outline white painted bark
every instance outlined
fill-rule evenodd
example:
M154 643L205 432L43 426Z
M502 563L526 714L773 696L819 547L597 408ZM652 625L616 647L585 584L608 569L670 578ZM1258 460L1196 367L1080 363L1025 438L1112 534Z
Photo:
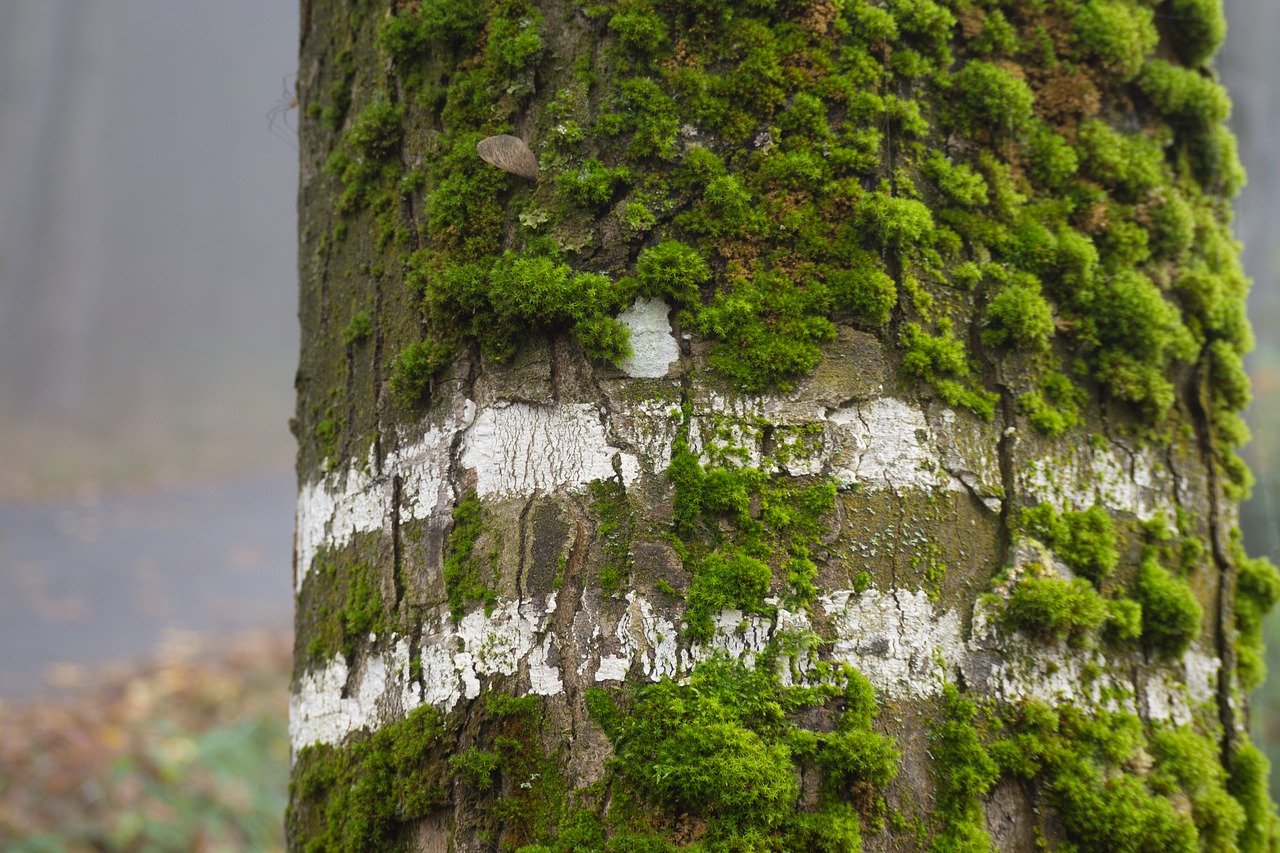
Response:
M922 590L838 590L819 598L812 617L780 609L772 619L728 610L717 616L714 639L688 648L677 641L677 623L633 591L620 601L585 594L579 605L581 618L595 627L578 649L556 649L550 623L556 607L554 595L541 602L502 602L488 615L478 608L454 626L445 607L433 615L421 649L422 687L410 675L410 647L403 637L385 638L384 651L366 660L354 689L343 695L351 670L342 656L303 677L290 702L290 738L295 751L311 743L340 743L349 733L393 722L424 703L448 711L479 695L488 678L517 676L528 693L550 696L564 692L564 678L553 658L576 661L577 674L590 683L683 678L697 663L717 653L751 664L779 632L811 632L814 617L834 626L835 637L829 660L853 665L884 695L897 699L922 699L938 694L945 683L963 678L971 690L1006 701L1089 702L1159 720L1188 723L1195 709L1215 696L1219 659L1193 646L1174 667L1146 673L1139 684L1117 680L1113 673L1129 670L1125 660L1108 660L1100 649L1080 650L999 630L989 606L978 603L971 636L965 640L960 613L932 602ZM781 663L784 681L795 671L802 681L811 661L804 654ZM1085 675L1090 663L1103 674Z

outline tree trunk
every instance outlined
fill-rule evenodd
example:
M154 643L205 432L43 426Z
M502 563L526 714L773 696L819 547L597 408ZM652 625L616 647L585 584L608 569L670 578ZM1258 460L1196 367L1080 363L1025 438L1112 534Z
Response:
M1247 738L1245 692L1260 679L1259 620L1280 589L1274 569L1241 551L1234 517L1248 478L1235 453L1248 391L1239 359L1250 342L1228 200L1243 180L1225 120L1229 103L1207 64L1223 34L1217 0L998 3L979 0L621 0L583 5L547 0L304 0L302 5L300 250L302 349L298 381L297 641L292 705L291 847L312 849L559 850L1030 849L1041 843L1099 850L1270 849L1277 839L1264 762Z

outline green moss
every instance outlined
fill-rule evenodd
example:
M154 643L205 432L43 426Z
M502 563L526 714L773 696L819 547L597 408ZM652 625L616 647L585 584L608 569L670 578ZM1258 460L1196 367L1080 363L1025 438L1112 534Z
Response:
M1169 190L1150 211L1152 222L1150 232L1152 256L1157 260L1173 260L1178 258L1191 247L1195 236L1195 215L1191 206L1179 192Z
M351 662L359 648L367 642L370 634L383 635L389 630L387 612L382 598L378 571L367 561L330 555L321 555L308 576L309 587L300 604L300 623L306 627L299 632L307 637L306 659L313 662L328 661L340 653Z
M606 167L599 159L591 158L576 170L562 172L557 177L557 189L566 198L576 205L587 207L599 207L611 201L620 187L628 181L631 172L625 167Z
M373 329L372 320L369 311L363 310L353 314L343 331L343 343L349 346L363 342L371 336Z
M971 60L952 77L954 121L959 128L972 136L983 137L990 135L1007 138L1027 127L1031 121L1034 96L1027 83L1004 67L982 60Z
M1166 372L1171 365L1189 361L1196 355L1195 342L1182 320L1176 307L1164 298L1160 290L1148 277L1136 272L1119 272L1095 282L1088 292L1080 294L1081 301L1088 300L1090 311L1088 323L1079 331L1097 348L1091 366L1095 375L1115 398L1137 404L1153 419L1168 411L1174 400L1173 385Z
M407 64L424 59L433 42L459 43L478 34L484 23L483 6L463 0L426 0L411 10L388 16L379 29L377 39L378 46L385 51L398 63Z
M711 5L631 0L591 9L587 18L613 41L603 52L582 55L563 76L548 58L540 14L527 2L505 3L483 14L472 4L435 0L402 9L379 23L377 43L399 85L375 91L330 163L346 186L343 211L372 210L381 243L409 242L402 210L422 210L427 262L409 276L428 285L424 309L431 336L450 343L477 336L491 355L512 354L529 328L574 334L593 356L615 359L626 350L625 336L612 321L630 291L625 273L615 284L587 278L577 233L592 220L616 216L625 238L693 245L709 273L694 289L682 281L678 297L686 327L715 341L714 368L743 390L785 389L815 365L835 319L884 326L902 289L919 308L947 283L977 283L965 265L1005 268L1012 282L1041 281L1056 310L1061 341L1085 359L1111 399L1134 403L1141 418L1153 423L1171 408L1173 374L1199 343L1178 331L1239 313L1240 288L1209 288L1203 300L1164 307L1152 297L1171 279L1181 301L1181 273L1237 254L1214 246L1223 215L1212 194L1230 192L1241 180L1233 142L1221 124L1229 105L1217 84L1201 71L1148 57L1154 45L1153 4L1096 0L1028 7L901 0L883 8L867 3L837 4L830 18L806 17L788 3L753 3L732 12ZM565 299L576 289L594 296L569 310L493 304L490 285L459 289L456 266L479 262L486 280L500 250L517 257L552 256L551 299ZM568 205L546 207L545 194L477 161L474 143L489 133L511 131L522 114L539 123L543 168ZM1182 61L1202 64L1221 37L1221 16L1215 0L1168 0L1155 9ZM1020 345L1042 348L1029 329L1044 329L1042 309L1020 284L994 295L990 346L1018 345L1014 320L1030 320ZM1068 396L1049 384L1021 399L1037 430L1060 434L1074 418ZM427 163L419 183L403 184L399 130L422 105L441 127L406 154ZM943 400L987 414L993 399L959 371L929 380ZM1233 490L1248 479L1231 449L1243 433L1230 415L1239 394L1219 405L1221 463ZM1121 133L1092 116L1091 97L1110 103L1136 102L1140 131ZM542 196L539 225L511 232L531 192ZM562 255L534 242L535 230L574 248ZM1157 329L1153 341L1129 342L1129 329ZM928 330L932 307L904 319ZM633 188L620 210L605 212L626 184ZM1047 357L1034 368L1041 377L1057 375ZM544 98L532 86L536 73L551 86ZM401 204L403 193L425 193L422 204ZM947 307L958 329L974 321Z
M898 289L894 281L868 253L854 253L847 266L829 270L826 274L826 283L837 310L850 313L855 320L879 327L888 323L892 311L898 300Z
M429 338L411 343L398 353L391 365L390 383L393 392L408 404L417 403L428 394L438 373L448 364L453 354L453 346L435 339Z
M509 252L494 260L439 266L439 257L420 252L411 262L425 289L424 300L429 312L449 327L466 329L493 358L511 357L531 327L545 331L570 330L590 357L618 361L630 353L628 328L613 316L621 309L620 294L612 281L601 274L577 272L553 254Z
M679 127L678 113L673 100L655 81L647 77L632 77L622 82L615 111L602 115L597 124L597 130L607 135L630 133L626 152L638 161L674 159L676 154L676 140Z
M716 340L710 359L712 367L744 391L759 392L773 385L788 391L794 379L811 371L822 358L821 344L834 339L835 329L831 321L812 312L815 292L780 274L769 273L738 280L732 293L722 293L697 316L699 330Z
M1034 781L1059 820L1068 841L1079 848L1118 851L1166 850L1190 853L1199 849L1197 829L1190 816L1179 811L1170 799L1152 790L1141 774L1123 771L1144 744L1141 721L1131 715L1101 711L1091 714L1068 705L1054 710L1036 702L1015 711L1011 735L990 748L1004 771Z
M1130 642L1140 639L1142 632L1142 613L1141 604L1128 598L1106 599L1107 618L1105 628L1110 639L1120 642Z
M986 183L983 177L966 164L953 162L940 152L934 151L923 165L922 172L937 185L942 194L950 203L965 207L971 207L985 204L988 200L988 192Z
M1189 65L1200 65L1209 61L1219 48L1226 34L1226 21L1221 0L1168 0L1161 10L1162 16L1169 20L1171 37L1181 58Z
M1164 152L1156 140L1141 134L1124 135L1101 120L1091 120L1082 126L1080 132L1080 149L1085 173L1109 187L1123 200L1135 200L1165 182Z
M1039 283L1033 278L1021 276L1000 289L988 304L984 320L983 343L991 348L1008 344L1025 351L1035 353L1047 352L1055 330L1052 309L1041 294Z
M1107 618L1107 608L1092 585L1081 577L1069 580L1052 577L1025 577L1013 586L1001 618L1007 626L1037 637L1066 641L1074 645L1083 645Z
M611 38L599 52L552 40L533 4L516 0L485 9L455 0L423 0L377 22L378 65L355 72L351 50L335 58L319 116L333 128L349 127L328 168L345 186L335 240L373 240L388 255L421 244L405 276L420 295L427 341L389 361L394 389L419 402L455 347L475 340L487 356L510 357L530 338L571 335L592 357L620 358L628 343L615 318L637 295L662 296L676 305L681 329L711 341L713 371L739 389L787 389L817 365L838 321L875 329L901 355L904 375L927 383L941 400L991 417L995 398L979 384L979 367L994 370L993 347L1019 348L1018 403L1033 428L1053 436L1075 427L1086 399L1058 358L1086 365L1073 375L1097 381L1113 426L1158 425L1181 395L1196 393L1188 366L1203 358L1215 455L1232 495L1248 478L1233 449L1245 436L1237 413L1248 397L1239 360L1249 343L1242 305L1246 286L1222 201L1241 180L1222 92L1200 66L1222 36L1215 2L938 3L925 0L824 4L632 0L582 10L583 35ZM766 594L810 601L823 542L781 514L802 495L727 462L701 466L684 443L671 464L679 547L691 572L694 633L707 631L706 615L725 605L767 613ZM1171 843L1166 816L1127 784L1066 761L1099 792L1056 789L1057 802L1098 808L1093 820L1076 813L1066 830L1080 846L1101 846L1102 823L1115 818L1120 850L1146 825L1157 843ZM1185 597L1153 582L1145 594L1105 601L1105 631L1120 642L1158 618L1146 605L1185 616ZM477 160L477 140L526 128L542 162L538 183L522 182ZM788 822L791 847L851 846L858 816L834 803ZM1254 618L1275 595L1267 573L1234 559L1241 568L1238 622L1242 682L1251 681ZM1083 578L1099 583L1113 573L1104 542L1058 518L1063 534L1046 543ZM1091 592L1068 586L1020 600L1029 615L1065 603L1067 636L1094 631ZM473 600L485 597L487 566L464 522L449 543ZM331 410L309 416L314 443L337 454L345 427ZM586 820L535 840L550 850L579 831L584 850L604 845L597 824ZM607 531L605 585L625 576L622 525ZM1174 52L1189 68L1150 58L1153 9ZM819 511L798 510L797 517L821 518L828 484L805 481ZM1098 102L1126 114L1123 131L1096 118ZM344 117L353 87L365 111Z
M1254 689L1262 684L1266 673L1263 650L1262 623L1265 616L1280 598L1280 571L1265 557L1251 558L1245 553L1238 530L1233 529L1230 550L1237 573L1235 605L1237 663L1241 684L1246 691Z
M933 381L946 376L967 376L969 371L967 352L963 342L953 335L949 321L939 323L940 335L929 335L915 323L904 326L903 342L906 349L902 365L908 374L927 381Z
M384 159L395 153L399 146L402 138L403 107L383 101L375 100L359 114L345 138L345 143L356 157L371 161Z
M1142 89L1162 114L1169 118L1176 128L1193 130L1206 128L1226 120L1230 114L1230 101L1223 87L1215 81L1194 70L1160 60L1151 60L1145 67L1139 81Z
M1077 574L1100 586L1116 567L1119 558L1114 524L1104 508L1096 504L1083 511L1072 510L1060 513L1048 503L1022 510L1021 523L1025 531L1045 544Z
M629 576L632 564L631 549L633 530L633 515L625 487L615 480L600 480L592 482L589 487L598 519L596 535L602 545L605 559L600 572L599 582L602 592L611 593L618 591Z
M945 5L929 0L900 0L889 7L889 11L897 28L898 33L909 50L921 56L926 61L924 69L945 68L952 63L950 40L957 19Z
M751 194L737 176L725 174L711 179L704 188L700 198L688 213L680 215L677 219L678 224L691 233L719 238L741 236L751 226L754 215L751 204Z
M1205 354L1209 369L1210 387L1215 406L1221 410L1230 411L1242 411L1252 399L1249 376L1245 370L1236 347L1224 340L1214 340L1206 347Z
M535 63L543 51L543 43L541 33L543 23L542 14L535 9L530 9L519 17L499 16L491 20L486 45L486 58L492 66L509 77L523 73Z
M1142 608L1142 641L1149 650L1166 658L1176 658L1181 656L1200 632L1203 610L1195 595L1185 582L1172 576L1158 561L1152 548L1148 548L1140 564L1134 596Z
M1066 375L1058 373L1052 373L1041 377L1036 388L1018 397L1019 407L1036 430L1051 437L1060 435L1075 427L1079 422L1079 407L1082 401L1083 394Z
M310 103L307 108L308 115L318 115L322 124L328 131L335 132L340 129L347 115L350 105L354 72L354 58L350 49L345 48L336 52L331 61L330 79L325 85L323 91L323 103Z
M373 100L355 119L343 139L341 147L326 161L325 171L341 180L343 187L337 203L338 212L348 214L366 207L372 208L375 213L386 213L393 201L402 169L395 157L399 151L403 133L404 107L382 100Z
M1018 52L1019 46L1018 29L999 8L986 11L982 19L982 30L968 42L969 48L974 55L987 56L994 54L1012 55Z
M1273 850L1280 844L1280 822L1268 790L1269 764L1265 755L1254 745L1246 742L1238 745L1229 769L1228 790L1244 809L1245 820L1238 842L1241 853L1262 853Z
M448 717L429 705L412 711L406 719L388 724L372 735L359 731L340 746L314 745L300 749L295 766L287 821L291 845L306 851L412 849L421 820L452 806L448 783L455 778L471 789L464 793L472 809L470 829L482 838L503 837L505 850L541 844L556 850L605 850L599 819L590 810L574 808L555 759L541 747L546 723L542 697L515 697L491 693L475 702L467 714L478 721L480 743L455 753L462 728L457 717Z
M316 422L312 430L312 438L317 450L324 459L335 459L341 442L342 432L342 422L334 416L328 416Z
M695 666L685 686L668 680L635 689L614 700L601 690L588 691L587 704L593 718L613 744L614 756L609 765L615 784L669 819L684 814L706 823L705 843L709 849L799 849L798 845L824 851L860 850L860 818L846 798L851 786L862 784L878 793L896 775L898 755L891 740L873 731L874 693L868 682L852 670L835 671L818 687L783 687L770 666L748 669L736 662L715 658ZM834 730L822 732L802 728L795 720L804 709L821 707L835 700L840 703ZM812 766L821 772L822 790L817 807L801 808L797 778L799 766Z
M714 615L723 609L736 609L749 613L769 613L764 600L770 590L775 569L787 578L785 599L791 607L808 605L816 597L814 557L824 531L823 519L835 510L835 486L830 480L807 484L786 476L772 477L757 469L720 466L703 467L682 438L678 440L667 476L674 484L673 525L682 542L684 562L692 574L685 616L689 634L696 639L710 639Z
M644 57L651 56L662 48L668 37L666 22L654 12L652 6L645 2L632 2L624 4L609 20L608 28L616 37L619 43L624 49Z
M547 728L553 724L546 713L545 698L536 695L514 696L493 692L483 696L483 711L489 718L487 742L478 746L495 757L497 782L493 787L496 797L480 803L476 811L488 818L489 833L504 838L505 846L518 848L526 844L552 844L557 849L574 849L557 844L557 839L570 840L594 835L595 816L572 808L568 788L555 755L547 752L543 745L548 735Z
M703 256L690 246L675 240L665 240L640 252L636 262L636 278L640 292L645 295L667 298L682 306L696 307L701 302L701 288L711 279L711 272Z
M503 208L498 199L516 179L507 173L483 163L476 154L477 143L488 134L484 130L467 128L439 139L428 170L429 186L424 203L428 233L434 244L460 261L493 254L500 251L505 225ZM462 97L463 91L451 89L451 96ZM476 80L479 89L483 80Z
M1193 820L1198 832L1201 850L1234 850L1245 822L1244 808L1228 793L1226 771L1222 763L1219 742L1187 728L1158 727L1150 734L1149 747L1155 762L1148 781L1153 791L1167 795L1182 791L1190 800Z
M1221 124L1211 128L1202 139L1194 141L1188 147L1188 155L1198 180L1209 190L1226 198L1236 197L1245 184L1246 176L1239 156L1237 139L1226 125Z
M657 223L657 218L651 209L641 202L629 202L623 209L619 218L628 236L635 238L640 236L652 229Z
M442 569L443 578L452 616L455 622L461 619L469 602L480 600L488 607L496 603L496 594L492 587L497 569L492 560L475 553L476 545L484 531L484 508L476 492L470 491L462 495L452 513L452 526L446 540Z
M474 747L470 747L449 757L449 765L452 771L474 787L482 790L492 787L494 783L494 775L500 764L499 756L494 752Z
M1154 50L1159 38L1155 25L1153 11L1140 5L1114 0L1089 0L1077 9L1074 20L1076 34L1083 54L1096 60L1098 64L1124 81L1131 80L1140 71L1147 56Z
M896 197L877 191L864 197L858 209L858 221L865 234L876 244L888 251L900 253L910 248L915 248L931 239L934 227L932 213L926 205L915 199Z
M705 639L709 638L713 629L712 617L724 609L735 609L758 613L765 609L764 599L769 591L772 573L769 563L738 550L726 550L710 553L700 561L686 600L688 605L685 616L691 635Z
M946 684L943 689L941 719L929 732L930 754L933 763L936 797L934 815L939 825L929 849L935 853L990 850L992 843L986 830L982 800L995 784L999 775L998 768L984 747L974 722L976 714L974 703L963 697L953 684Z
M1061 190L1078 171L1080 158L1075 149L1059 134L1042 124L1037 124L1027 138L1027 168L1032 179L1040 186L1052 191Z
M447 802L445 753L450 742L441 714L429 705L411 712L405 720L385 726L373 735L357 735L355 740L341 747L319 744L303 747L296 756L291 783L291 802L286 820L292 845L303 851L394 849L407 847L414 824Z
M961 340L954 336L950 322L942 319L938 324L939 333L933 336L915 323L905 323L901 333L901 342L904 348L902 367L907 375L930 383L941 398L950 405L968 407L985 420L993 417L996 395L974 388L970 376L971 371L965 346Z

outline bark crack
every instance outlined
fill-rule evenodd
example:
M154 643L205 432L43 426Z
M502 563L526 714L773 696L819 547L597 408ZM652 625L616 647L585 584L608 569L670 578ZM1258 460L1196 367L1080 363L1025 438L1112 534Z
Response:
M1233 678L1237 663L1233 639L1234 623L1232 604L1234 600L1236 575L1234 564L1225 546L1221 529L1222 519L1221 490L1216 463L1212 428L1204 396L1208 388L1208 364L1203 353L1191 377L1185 395L1195 429L1198 447L1206 476L1209 507L1208 527L1213 563L1219 573L1216 593L1214 639L1220 663L1217 675L1216 695L1219 718L1223 728L1221 747L1222 759L1226 767L1232 766L1241 727L1233 702Z
M400 528L401 524L401 504L403 497L403 480L401 474L395 473L392 478L391 532L392 546L393 581L396 607L399 608L403 599L406 585L403 570L403 559Z
M382 327L383 291L380 278L375 278L374 283L374 302L372 311L373 345L372 363L374 428L373 459L375 474L382 475L383 469L382 424L383 420L382 381L382 367L384 336Z
M519 537L519 546L515 581L517 613L522 614L525 601L525 596L523 586L523 578L526 566L526 550L529 546L529 536L528 525L530 512L537 499L536 495L524 501L520 514L518 523Z
M1011 517L1014 506L1014 498L1017 491L1014 455L1018 440L1017 430L1014 425L1013 404L1012 396L1007 387L1001 383L1000 387L1003 428L996 445L1003 495L998 516L998 530L996 548L996 568L997 572L1009 562L1012 545L1013 527Z

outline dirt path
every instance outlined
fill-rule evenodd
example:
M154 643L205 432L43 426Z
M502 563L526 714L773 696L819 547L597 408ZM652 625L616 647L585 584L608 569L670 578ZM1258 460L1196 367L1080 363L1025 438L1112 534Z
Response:
M71 687L110 661L143 658L172 635L190 632L207 637L254 628L285 630L290 626L292 604L290 572L294 483L291 472L275 472L221 483L142 493L109 493L77 500L28 504L0 502L0 700L34 697L46 689L49 678Z

